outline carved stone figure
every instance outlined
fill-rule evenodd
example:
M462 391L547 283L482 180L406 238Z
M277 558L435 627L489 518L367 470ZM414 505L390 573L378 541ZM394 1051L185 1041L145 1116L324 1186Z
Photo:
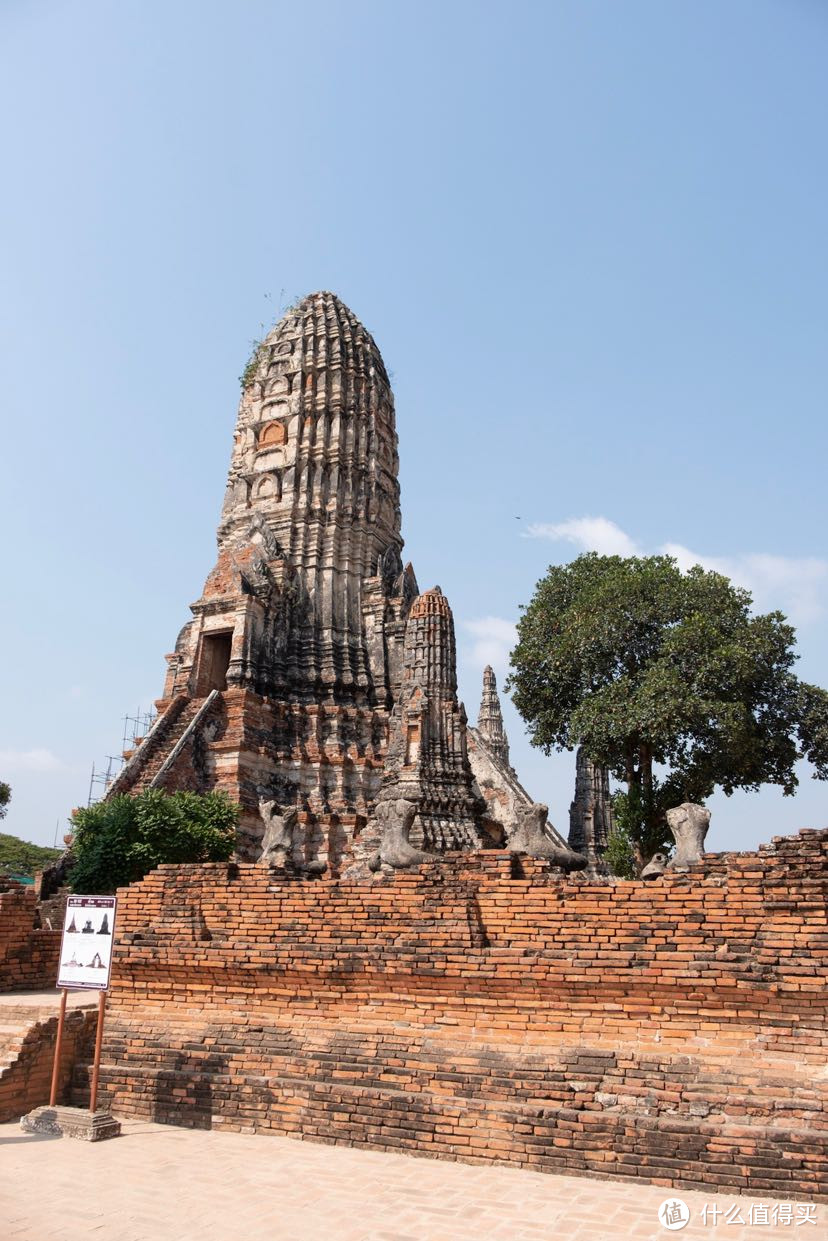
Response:
M681 870L699 861L705 852L704 844L712 812L700 805L687 802L666 812L667 823L676 841L676 851L669 863L668 870Z
M653 855L649 862L643 869L640 878L649 882L662 876L665 870L667 863L667 858L665 854L659 852Z
M298 814L294 806L280 810L276 802L262 798L259 802L261 816L265 825L260 862L273 869L301 871L304 867L303 834L298 821Z
M380 832L380 846L378 852L369 864L370 869L377 870L383 864L396 868L405 868L434 860L434 856L412 846L408 837L417 813L417 804L402 797L387 801L380 801L375 809L374 820Z
M548 807L540 802L519 810L516 829L507 837L507 846L512 852L523 853L536 858L549 860L553 864L561 867L568 871L585 869L587 862L586 857L558 844L547 835L545 829L548 812Z

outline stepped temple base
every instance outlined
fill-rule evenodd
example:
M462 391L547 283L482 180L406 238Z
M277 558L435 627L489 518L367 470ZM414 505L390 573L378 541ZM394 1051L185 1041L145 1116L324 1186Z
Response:
M828 994L828 831L808 831L747 854L709 854L686 872L669 874L657 882L602 882L551 872L542 862L501 851L480 851L367 882L315 881L276 882L265 865L164 866L120 894L119 933L101 1069L101 1095L118 1114L195 1127L272 1132L320 1141L580 1175L637 1178L674 1186L792 1198L828 1199Z

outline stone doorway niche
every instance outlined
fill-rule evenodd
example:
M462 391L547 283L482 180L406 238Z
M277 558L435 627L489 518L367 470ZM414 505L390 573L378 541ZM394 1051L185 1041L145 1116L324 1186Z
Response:
M201 639L198 664L197 696L205 696L213 690L225 691L227 687L227 672L231 656L232 630L204 634Z

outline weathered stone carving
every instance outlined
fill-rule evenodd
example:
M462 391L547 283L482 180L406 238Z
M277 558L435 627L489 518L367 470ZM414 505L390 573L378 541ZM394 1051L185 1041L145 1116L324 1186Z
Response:
M665 870L667 863L667 858L665 854L659 852L654 854L648 863L643 869L640 878L649 882L662 876Z
M273 869L301 871L304 867L303 833L298 820L298 812L293 806L281 810L275 801L260 798L259 804L261 816L265 825L260 862Z
M682 870L699 861L705 852L704 844L712 812L700 805L687 802L666 812L667 823L676 841L676 851L668 865L669 870Z
M585 869L587 862L587 858L566 847L561 847L548 837L545 831L548 812L548 807L541 803L536 803L521 809L518 814L517 824L513 832L507 837L507 846L512 852L523 853L536 858L548 860L555 865L563 868L568 871Z
M409 835L417 813L417 804L402 797L387 801L380 801L375 809L374 820L380 834L380 848L369 864L370 869L376 871L383 864L398 869L417 865L434 859L434 855L429 854L412 846L410 842Z
M576 774L575 795L570 807L570 824L568 842L573 851L586 855L589 872L595 876L608 876L610 872L604 857L614 822L609 785L609 773L605 768L589 759L583 747L579 747L576 756Z

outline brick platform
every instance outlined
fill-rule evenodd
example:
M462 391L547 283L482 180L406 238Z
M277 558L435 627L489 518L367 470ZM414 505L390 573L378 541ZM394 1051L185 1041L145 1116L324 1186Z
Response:
M49 1099L60 1001L58 991L0 995L0 1122L18 1118ZM62 1044L58 1099L65 1098L76 1060L88 1061L92 1055L95 1033L97 1000L84 991L69 994Z
M119 938L102 1067L103 1088L115 1113L196 1127L271 1131L323 1141L551 1171L650 1180L658 1184L790 1198L828 1197L828 1036L825 981L828 953L828 830L777 841L756 854L711 855L688 875L605 886L543 874L540 867L499 852L460 857L373 885L328 881L272 886L267 870L253 866L164 867L120 895Z

